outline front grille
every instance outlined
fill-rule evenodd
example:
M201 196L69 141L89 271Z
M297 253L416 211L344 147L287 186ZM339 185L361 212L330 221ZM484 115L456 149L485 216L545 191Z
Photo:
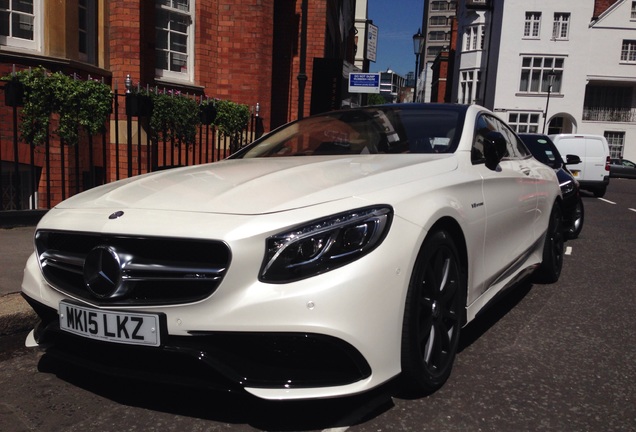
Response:
M219 285L227 271L230 261L230 251L225 243L218 241L175 238L131 236L60 231L38 230L35 239L37 253L45 279L56 289L99 305L153 305L186 303L200 300L212 294ZM84 277L84 265L88 254L96 248L106 248L114 250L117 255L126 257L125 267L121 269L121 288L116 296L97 296L89 289Z

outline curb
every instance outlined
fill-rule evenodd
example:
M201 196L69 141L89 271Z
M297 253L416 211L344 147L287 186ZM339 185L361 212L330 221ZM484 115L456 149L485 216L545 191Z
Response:
M0 336L11 335L21 332L30 330L35 326L39 319L32 309L19 293L12 293L0 297Z

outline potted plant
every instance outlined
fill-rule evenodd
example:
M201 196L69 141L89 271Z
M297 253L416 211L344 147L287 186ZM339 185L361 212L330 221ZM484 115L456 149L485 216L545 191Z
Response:
M112 107L112 96L109 86L101 82L93 80L83 80L58 72L51 74L42 67L20 71L2 79L21 83L23 87L23 106L20 112L21 123L20 128L21 137L24 141L33 145L40 145L45 142L48 134L52 114L56 112L59 116L58 128L52 132L57 134L68 144L78 144L78 126L82 126L91 134L103 132L104 126Z
M230 138L230 151L235 152L239 146L241 134L247 126L250 116L250 111L248 105L240 104L225 100L220 100L216 102L217 115L215 120L215 124L223 136Z
M211 100L208 98L201 100L199 107L199 115L201 123L205 125L209 125L213 124L216 118L217 114L216 104L216 100Z
M6 81L4 88L5 96L5 105L13 107L23 106L24 100L24 85L14 74L10 79Z

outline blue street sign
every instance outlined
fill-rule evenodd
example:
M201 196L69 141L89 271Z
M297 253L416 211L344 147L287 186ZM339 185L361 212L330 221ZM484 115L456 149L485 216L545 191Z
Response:
M349 73L349 93L380 93L380 73Z

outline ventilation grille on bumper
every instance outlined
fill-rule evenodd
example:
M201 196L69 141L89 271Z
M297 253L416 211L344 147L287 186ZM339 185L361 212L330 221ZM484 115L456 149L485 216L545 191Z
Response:
M230 259L229 249L223 242L175 238L145 237L39 230L36 234L36 249L44 276L49 283L59 290L97 304L108 305L153 305L186 303L202 299L212 294L220 283L227 270ZM111 271L120 276L116 295L97 295L89 287L85 270L86 257L96 249L108 250L114 257L125 256L125 263Z

